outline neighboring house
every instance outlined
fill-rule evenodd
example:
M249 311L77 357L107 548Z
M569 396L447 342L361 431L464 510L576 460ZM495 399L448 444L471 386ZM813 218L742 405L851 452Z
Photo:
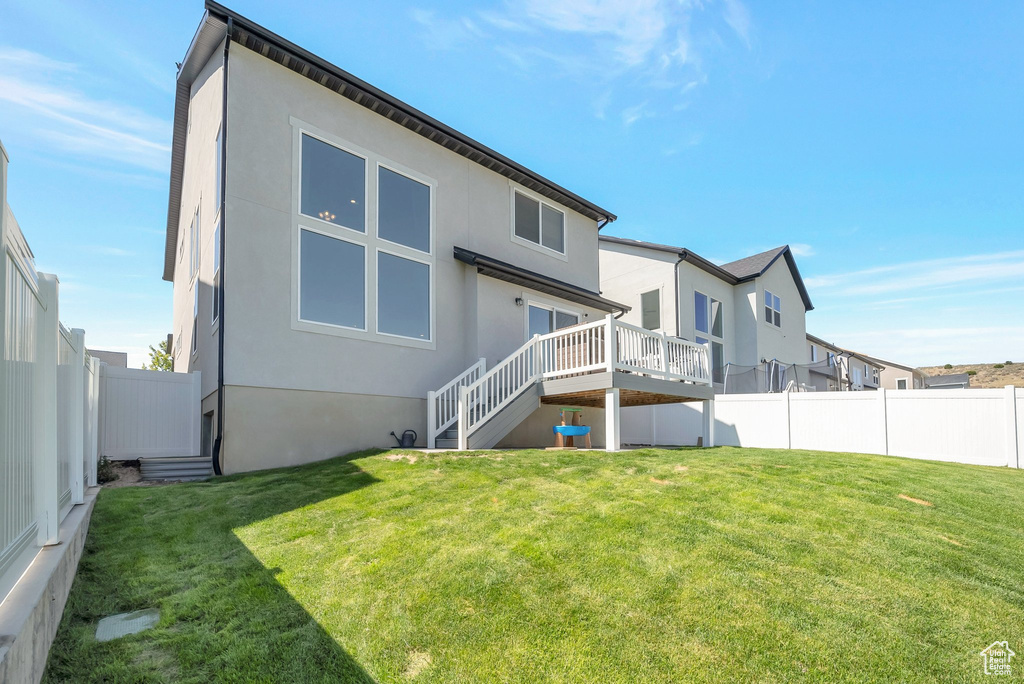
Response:
M176 371L202 371L203 448L226 473L306 462L394 442L389 433L417 432L417 446L547 446L560 404L613 408L586 414L598 446L618 447L617 406L713 399L704 348L621 326L612 317L630 308L600 294L598 230L616 216L214 2L206 2L207 11L178 73L173 129L171 175L163 278L174 283L173 354ZM574 325L572 336L552 331Z
M803 361L805 353L805 314L813 307L790 248L785 246L719 266L684 248L608 236L600 236L601 286L603 294L632 308L621 319L629 323L708 345L712 352L714 381L717 392L747 374L750 392L765 391L765 379L769 387L785 386L783 367Z
M953 374L925 377L925 389L966 389L970 387L970 376L966 373Z
M926 385L926 379L930 376L922 370L872 357L866 357L872 362L882 366L880 377L880 388L889 390L904 389L924 389Z
M112 367L128 368L128 356L126 352L119 352L102 350L88 349L89 355Z
M885 369L884 362L835 345L808 333L806 337L807 351L807 359L811 366L809 373L811 380L810 384L816 391L848 391L877 390L881 385L882 374Z

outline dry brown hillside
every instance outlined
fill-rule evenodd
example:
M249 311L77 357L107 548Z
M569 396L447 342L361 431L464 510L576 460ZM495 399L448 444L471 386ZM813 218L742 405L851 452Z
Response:
M971 388L999 388L1009 385L1024 387L1024 362L1015 362L1011 364L1004 362L992 362L994 363L979 364L953 365L951 369L942 366L932 367L923 367L922 370L931 376L965 373L975 370L976 374L971 376L970 383Z

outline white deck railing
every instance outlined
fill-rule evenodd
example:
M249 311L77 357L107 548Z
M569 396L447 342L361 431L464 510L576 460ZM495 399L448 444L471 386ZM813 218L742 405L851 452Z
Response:
M670 381L678 381L711 386L711 378L708 347L624 323L609 315L601 321L574 326L543 335L535 336L503 361L474 381L458 383L464 376L453 381L445 388L458 392L458 449L467 449L469 436L538 381L599 372L627 372ZM439 420L428 416L429 425L440 424ZM435 401L428 401L428 408L434 405Z
M486 360L482 358L472 366L438 390L428 392L427 398L428 424L427 444L428 448L435 448L437 437L442 434L458 420L458 405L460 388L470 385L480 378L486 370Z

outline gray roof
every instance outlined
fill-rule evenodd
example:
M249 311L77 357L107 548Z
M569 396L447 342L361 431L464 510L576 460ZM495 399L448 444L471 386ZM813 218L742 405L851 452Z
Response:
M455 246L453 252L456 259L477 268L477 272L494 278L524 286L540 292L611 313L620 311L628 312L630 307L602 297L600 293L589 290L467 249Z
M225 35L235 42L307 78L444 147L598 222L600 227L616 219L615 215L420 111L305 50L212 0L206 0L206 13L178 74L172 146L171 182L165 251L164 280L173 280L174 262L190 90L193 80Z
M777 248L719 266L685 248L611 236L601 235L598 240L608 243L639 247L678 255L681 260L692 264L732 285L748 281L761 276L781 257L785 258L807 312L814 308L788 245Z
M957 385L962 384L969 387L970 377L967 373L954 374L931 376L925 378L925 387L952 385Z

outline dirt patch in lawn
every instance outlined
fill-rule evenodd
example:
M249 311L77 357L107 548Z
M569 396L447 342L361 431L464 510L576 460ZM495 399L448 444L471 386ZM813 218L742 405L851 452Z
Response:
M899 494L898 498L924 506L931 507L935 505L928 501L908 496L909 495Z
M418 460L418 456L413 454L397 453L399 454L389 454L384 456L385 459L393 462L403 460L407 460L411 464L415 464Z
M413 650L409 655L408 664L403 674L404 678L411 679L416 677L428 667L433 662L429 653Z

